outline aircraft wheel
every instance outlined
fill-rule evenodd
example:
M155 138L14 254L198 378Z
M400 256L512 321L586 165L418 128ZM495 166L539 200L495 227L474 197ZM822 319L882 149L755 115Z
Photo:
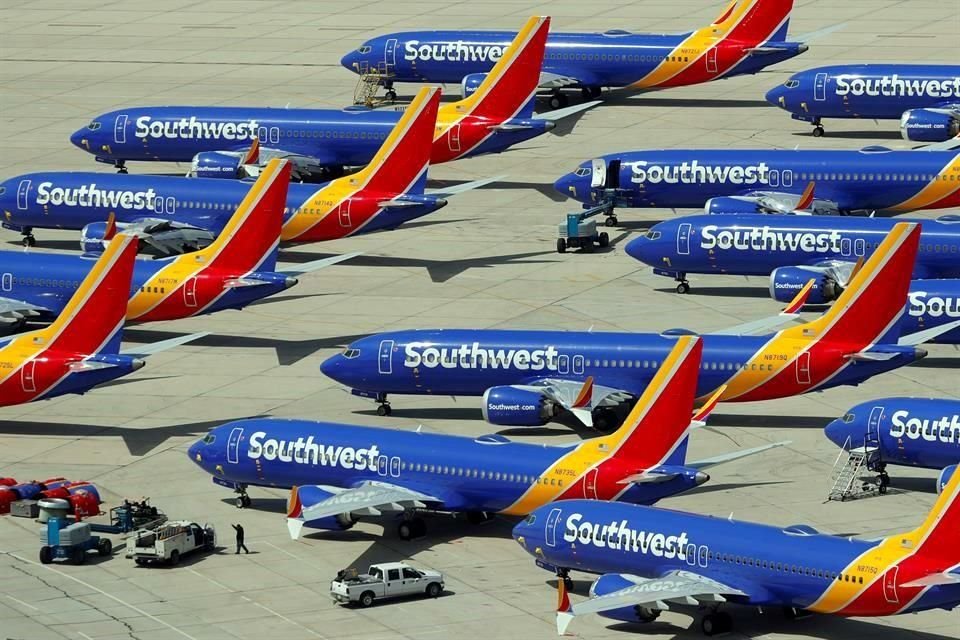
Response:
M557 252L562 254L566 252L567 246L566 242L564 238L558 238L556 246L557 248Z
M128 171L126 167L119 167L118 170L118 174L128 174Z
M823 137L825 133L825 129L821 126L817 125L813 130L813 136L819 138L819 137Z
M247 508L251 506L252 502L252 500L249 495L243 494L245 495L241 496L242 504L243 508Z
M565 590L569 593L574 593L574 581L568 576L570 575L566 575L561 578L563 582Z
M549 104L552 109L558 109L564 107L568 105L568 99L565 94L559 92L552 94L549 100Z
M677 294L685 294L689 293L690 289L690 284L686 282L682 282L677 285L676 290Z
M386 91L385 96L388 100L393 101L397 100L397 93L392 89Z
M600 232L598 243L601 248L605 248L609 246L609 235L605 232Z
M718 612L705 615L701 622L701 627L704 635L711 636L726 633L732 630L732 619L730 615L725 612Z
M397 533L401 540L408 541L423 536L426 531L426 526L424 521L419 518L403 520L398 526Z
M36 246L36 238L32 235L27 235L23 237L22 243L24 247L32 247Z
M609 215L605 220L604 224L608 227L615 227L618 223L618 218L614 215Z
M377 415L382 417L391 415L392 411L390 405L384 404L380 404L377 409Z

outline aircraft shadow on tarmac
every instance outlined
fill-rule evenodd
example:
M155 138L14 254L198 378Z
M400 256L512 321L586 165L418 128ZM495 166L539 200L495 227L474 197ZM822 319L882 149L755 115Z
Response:
M235 416L200 422L184 423L158 427L123 427L92 424L61 423L46 421L39 422L7 420L0 422L0 435L41 436L51 436L69 438L78 438L90 436L122 438L131 456L144 456L172 438L195 437L199 438L212 428L231 421L246 418L262 418L266 415L257 416Z
M550 264L554 260L530 260L528 259L554 255L550 252L530 252L497 256L444 260L430 260L426 259L369 255L361 255L350 260L349 264L358 266L394 268L426 268L433 283L443 283L470 269L479 268L491 268L500 265L521 263L526 264ZM331 257L331 254L322 254L292 251L284 251L281 256L285 262L300 263Z
M741 288L733 287L702 287L692 284L689 293L684 295L694 296L725 297L768 299L770 298L769 290L765 288L755 287L745 287ZM674 288L657 288L656 291L666 293L675 293Z
M848 139L861 139L874 140L878 139L887 140L902 140L902 135L898 130L884 131L829 131L822 140L829 142L829 138ZM792 135L813 138L810 132L796 132ZM824 144L824 142L818 142L818 144Z
M957 357L926 357L909 365L913 367L939 369L956 369L960 353L958 353Z
M828 423L834 420L837 416L826 417L820 416L756 415L715 413L709 417L709 427L735 427L777 429L824 429Z
M289 366L321 350L342 348L354 341L367 336L369 334L354 334L302 340L285 340L273 338L264 338L253 336L241 336L212 334L200 338L188 344L195 346L207 347L248 348L273 348L276 352L280 366ZM137 328L125 330L124 341L150 343L172 337L169 333Z

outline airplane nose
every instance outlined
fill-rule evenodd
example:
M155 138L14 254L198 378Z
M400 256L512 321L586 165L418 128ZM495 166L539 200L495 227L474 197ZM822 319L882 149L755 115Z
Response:
M356 71L356 68L359 67L359 53L355 50L348 53L342 57L341 61L341 65L345 68L352 71Z
M579 199L578 197L576 181L576 177L573 173L569 173L556 180L553 186L557 192L569 198Z
M853 446L851 443L855 440L852 426L854 422L845 422L841 419L837 419L832 421L825 427L824 432L827 438L838 447Z
M765 94L765 98L768 103L774 106L780 107L784 106L782 87L778 86L770 90Z
M69 137L72 144L88 152L90 148L90 143L86 136L87 131L85 128L76 131Z
M328 358L321 363L320 370L324 375L336 381L340 382L338 375L340 371L340 366L341 356L338 354Z

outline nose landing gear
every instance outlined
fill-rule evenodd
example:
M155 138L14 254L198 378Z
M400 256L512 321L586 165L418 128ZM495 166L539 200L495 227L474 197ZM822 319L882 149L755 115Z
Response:
M22 237L22 243L24 247L32 247L36 246L36 239L33 233L32 227L24 227L22 230L23 239Z

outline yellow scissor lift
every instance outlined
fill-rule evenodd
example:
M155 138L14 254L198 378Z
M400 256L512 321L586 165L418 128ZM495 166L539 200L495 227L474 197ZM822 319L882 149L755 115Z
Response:
M354 104L372 108L388 102L394 102L397 96L392 87L392 74L385 63L381 62L375 67L371 67L364 63L359 68L360 75L354 94ZM377 94L381 86L387 89L383 98L378 98Z

